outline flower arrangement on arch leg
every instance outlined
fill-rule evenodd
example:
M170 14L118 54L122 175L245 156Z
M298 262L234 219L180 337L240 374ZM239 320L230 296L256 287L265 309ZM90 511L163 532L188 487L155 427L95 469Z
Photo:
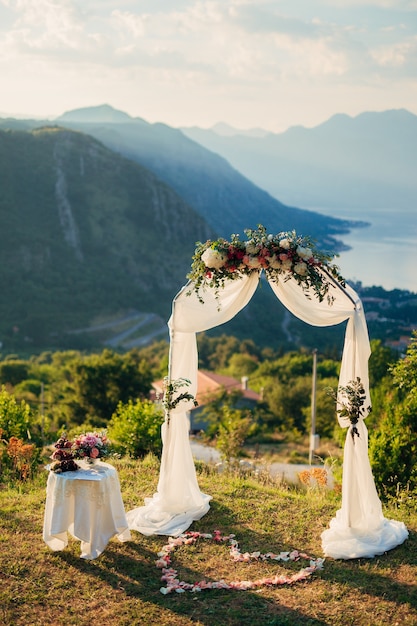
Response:
M360 437L359 432L357 428L357 424L360 418L365 418L372 410L371 406L365 407L366 396L365 389L360 377L357 377L356 380L350 380L346 386L339 386L336 394L333 389L329 388L328 393L337 401L337 406L336 411L340 419L342 425L350 426L350 432L353 442L355 441L355 436Z
M191 381L186 378L171 379L167 376L165 377L163 386L164 390L163 398L162 402L167 420L167 425L169 425L170 419L170 412L182 401L192 401L194 406L198 406L198 403L193 394L189 392L183 392L179 394L174 398L174 394L176 394L181 387L185 387L191 385Z
M174 592L181 593L186 591L195 592L213 589L225 589L246 590L253 589L263 586L275 586L286 585L305 580L315 572L323 568L324 558L314 559L305 553L296 551L275 553L270 552L263 554L258 551L250 553L241 553L238 542L233 534L223 536L219 530L215 530L213 534L194 532L183 533L177 538L170 537L167 543L158 554L159 558L156 562L156 567L161 568L162 572L161 580L166 582L166 586L160 589L161 593L165 595ZM198 539L208 539L218 543L229 542L230 548L230 556L234 562L244 562L273 560L286 562L304 559L309 560L309 565L291 575L276 575L254 580L235 581L228 583L223 580L215 581L207 581L203 580L195 583L190 583L178 580L178 571L172 567L171 555L179 546L195 544Z
M194 288L200 301L205 302L200 293L200 288L214 287L215 297L219 299L219 291L228 280L232 280L264 270L270 280L277 282L281 276L284 281L294 278L310 298L311 291L321 302L326 296L330 305L334 299L329 292L331 283L319 268L327 270L328 274L341 284L345 285L344 279L340 276L338 267L330 262L334 256L318 250L311 238L298 235L295 231L283 232L274 235L268 234L262 224L255 230L246 228L247 241L242 241L237 234L232 234L230 242L224 239L197 243L190 272L187 276L194 284Z

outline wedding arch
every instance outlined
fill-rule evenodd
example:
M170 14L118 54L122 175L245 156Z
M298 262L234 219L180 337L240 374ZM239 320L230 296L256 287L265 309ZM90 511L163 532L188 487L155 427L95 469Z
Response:
M347 321L339 381L339 389L358 379L363 387L366 407L370 406L368 367L370 347L365 315L359 296L341 277L330 256L317 250L310 239L299 236L293 231L272 236L260 225L257 230L246 230L247 241L241 241L238 235L233 235L230 242L223 239L198 244L187 283L174 298L169 322L170 344L168 386L170 381L189 380L188 394L181 394L181 389L170 387L172 396L162 429L163 446L158 487L153 497L145 499L145 505L127 512L129 528L145 535L155 534L177 536L209 511L211 496L200 492L189 440L189 411L197 391L198 356L196 334L227 322L248 304L256 289L263 273L275 295L296 317L314 326L331 326ZM408 532L403 523L384 518L369 462L367 429L364 420L367 414L366 408L355 425L339 415L339 423L347 429L344 451L341 508L321 536L324 555L338 558L373 557L397 546L407 538Z

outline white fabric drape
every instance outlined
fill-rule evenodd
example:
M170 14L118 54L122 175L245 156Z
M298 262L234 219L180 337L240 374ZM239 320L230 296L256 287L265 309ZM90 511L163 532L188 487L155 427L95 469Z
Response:
M365 422L361 419L356 426L360 436L352 437L348 428L344 450L342 488L342 505L330 523L330 527L321 534L324 555L338 559L347 559L363 557L373 557L381 554L403 543L408 536L408 532L403 522L384 519L381 503L377 494L368 456L368 434Z
M193 458L189 441L189 422L187 411L193 406L192 402L181 402L171 411L169 424L165 422L162 428L163 448L159 481L157 491L152 498L145 500L145 505L127 513L129 528L147 535L155 534L177 536L186 530L194 520L199 519L208 512L211 497L201 492L198 486ZM188 379L191 383L186 390L196 397L197 391L198 358L196 340L196 332L203 331L229 321L249 302L258 285L259 275L254 275L228 282L220 292L221 302L221 310L212 289L208 289L202 293L204 304L199 301L191 285L186 285L174 299L172 314L168 324L170 332L170 364L169 375L170 381L182 378Z
M320 302L313 294L310 300L293 278L287 281L281 280L277 283L270 281L270 285L275 294L285 307L301 320L315 326L331 326L347 321L339 382L339 385L344 386L350 381L360 377L364 387L368 402L366 406L370 405L368 367L368 361L370 354L370 347L366 321L361 301L355 291L348 284L344 287L331 283L329 295L332 299L332 304L328 303L327 298Z
M342 486L342 505L336 516L330 523L330 528L322 533L322 544L324 555L343 559L363 557L371 557L389 550L403 542L409 535L404 524L383 518L381 503L377 493L368 455L368 437L366 425L361 417L357 425L359 436L352 437L348 427L345 443ZM334 299L331 305L326 300L308 299L296 281L292 279L278 283L270 282L271 288L284 305L296 316L309 324L317 326L328 326L347 321L339 382L339 386L344 386L359 377L363 383L367 399L365 407L370 405L368 362L371 353L366 321L361 301L355 291L347 285L343 288L337 285L332 286L330 294ZM340 425L346 427L346 421L339 419Z
M402 543L408 535L404 524L384 519L368 458L367 429L361 418L357 426L359 435L352 439L349 427L345 444L341 508L322 535L322 544L325 555L339 558L372 557ZM189 527L193 520L200 519L209 509L210 497L199 491L189 440L189 423L187 412L192 406L191 402L180 402L170 414L170 421L163 426L163 449L157 494L146 500L144 506L127 513L129 528L148 534L165 534L178 535ZM200 292L204 305L199 299L192 284L186 285L175 298L169 325L171 343L169 377L171 381L184 377L192 383L186 390L195 396L197 391L198 358L196 340L196 333L218 326L232 319L250 300L258 285L259 273L254 274L229 281L219 291L219 300L215 299L215 289L208 287ZM371 355L366 321L361 301L353 289L335 284L331 286L332 305L325 299L321 302L312 294L310 299L294 279L289 280L269 283L275 294L294 315L311 325L320 326L334 325L347 321L339 383L342 387L359 377L363 383L369 404L368 360Z

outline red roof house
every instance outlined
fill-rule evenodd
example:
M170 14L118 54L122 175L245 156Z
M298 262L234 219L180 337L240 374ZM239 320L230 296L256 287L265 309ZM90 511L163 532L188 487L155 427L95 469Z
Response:
M239 409L243 406L250 408L254 406L261 400L261 396L254 391L248 388L248 377L242 377L240 381L230 376L226 376L203 370L199 370L198 373L196 399L199 405L191 409L190 414L190 428L191 432L197 432L204 429L206 425L203 421L198 419L202 409L216 397L225 391L228 393L240 391L241 395L239 399ZM153 396L162 398L163 394L163 380L153 382Z

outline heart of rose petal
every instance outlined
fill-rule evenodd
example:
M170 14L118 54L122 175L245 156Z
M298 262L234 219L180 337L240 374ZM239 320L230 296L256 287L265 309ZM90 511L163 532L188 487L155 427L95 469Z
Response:
M296 551L275 553L269 552L264 554L259 551L241 553L234 535L223 536L217 529L213 534L194 532L185 533L175 538L170 537L167 543L158 554L158 559L154 565L162 570L161 580L166 582L166 586L160 588L160 592L165 595L173 592L182 593L186 591L195 592L212 589L232 589L245 590L254 589L264 586L277 586L289 584L305 580L315 572L323 568L324 559L320 558L315 559L303 552ZM215 581L207 581L203 580L195 583L191 583L179 580L177 570L171 566L172 561L171 555L179 546L195 544L198 539L208 539L218 543L223 542L229 542L231 559L236 562L244 562L273 560L286 562L304 559L309 560L309 565L289 576L283 574L259 579L254 581L247 580L241 581L235 581L228 583L223 580Z

